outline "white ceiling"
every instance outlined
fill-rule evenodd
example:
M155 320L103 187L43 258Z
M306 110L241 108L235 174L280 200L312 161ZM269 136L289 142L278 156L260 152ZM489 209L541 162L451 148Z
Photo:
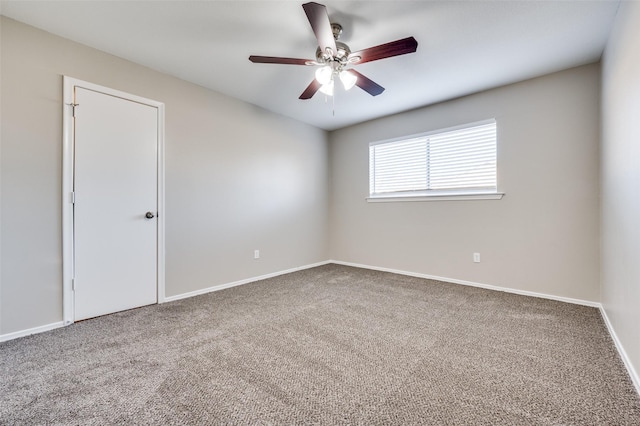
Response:
M597 61L602 55L620 0L582 1L318 1L326 5L331 19L345 27L341 39L355 51L413 35L419 43L416 53L358 65L356 69L387 89L383 94L373 97L356 87L348 92L338 89L334 104L319 92L310 100L298 100L299 96L313 78L314 67L290 65L254 64L247 59L250 54L314 59L317 44L301 5L305 1L88 1L0 1L3 15L118 56L327 130L334 129L560 70Z

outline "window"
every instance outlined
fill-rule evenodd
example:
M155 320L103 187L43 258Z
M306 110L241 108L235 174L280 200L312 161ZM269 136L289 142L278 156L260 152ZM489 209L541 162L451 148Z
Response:
M380 200L437 197L455 198L461 196L465 198L501 198L502 194L497 193L497 176L496 121L491 120L390 141L371 143L369 148L370 162L370 201Z

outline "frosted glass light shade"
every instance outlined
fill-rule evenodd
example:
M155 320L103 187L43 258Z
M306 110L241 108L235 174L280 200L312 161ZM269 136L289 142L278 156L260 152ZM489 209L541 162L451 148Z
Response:
M322 85L322 87L318 90L323 93L329 96L333 96L334 90L334 82L335 81L331 80L327 83Z
M344 86L345 90L350 90L355 84L357 80L357 76L345 70L344 70L340 72L339 76Z
M332 79L333 69L329 66L324 66L316 70L315 75L316 80L323 85L325 85L329 83Z

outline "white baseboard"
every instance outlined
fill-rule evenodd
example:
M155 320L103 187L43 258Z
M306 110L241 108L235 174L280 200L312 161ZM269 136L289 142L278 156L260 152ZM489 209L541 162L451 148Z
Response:
M200 295L233 287L254 282L302 270L325 265L331 263L331 261L324 261L316 263L293 268L277 272L255 277L245 279L229 283L226 283L198 290L167 297L166 296L163 303L174 301Z
M330 263L330 260L316 263L264 275L224 284L173 296L165 297L163 303L182 299L199 295L257 281L289 273L320 266ZM62 321L6 334L0 335L0 342L3 342L30 335L44 332L71 324L66 324Z
M40 333L54 329L62 327L65 325L63 321L59 321L61 322L57 322L24 330L22 330L6 334L0 335L0 342L7 341L26 336Z
M634 367L617 335L603 306L600 306L600 311L608 330L611 337L614 342L620 356L622 360L639 395L640 395L640 378Z
M421 278L429 279L451 283L482 288L492 290L505 292L547 299L564 302L592 307L601 308L600 303L578 299L576 299L516 289L491 285L468 281L413 272L398 270L390 268L377 267L373 266L341 261L331 260L330 263L367 269L393 273Z
M476 287L553 300L598 308L603 318L609 333L612 338L637 391L640 395L640 379L615 332L603 306L599 303L595 302L515 289L437 276L394 269L334 260L329 260L299 267L219 285L173 296L165 297L164 303L187 298L225 289L286 274L329 264L335 264L392 273ZM65 326L64 321L58 322L2 335L0 335L0 342L43 332Z

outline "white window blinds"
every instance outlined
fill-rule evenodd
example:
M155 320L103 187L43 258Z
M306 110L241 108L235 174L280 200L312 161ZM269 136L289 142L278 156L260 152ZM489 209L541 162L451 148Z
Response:
M413 195L417 196L485 192L497 192L496 151L496 121L492 120L488 122L478 123L460 128L427 134L412 138L379 143L371 143L370 148L370 196Z

